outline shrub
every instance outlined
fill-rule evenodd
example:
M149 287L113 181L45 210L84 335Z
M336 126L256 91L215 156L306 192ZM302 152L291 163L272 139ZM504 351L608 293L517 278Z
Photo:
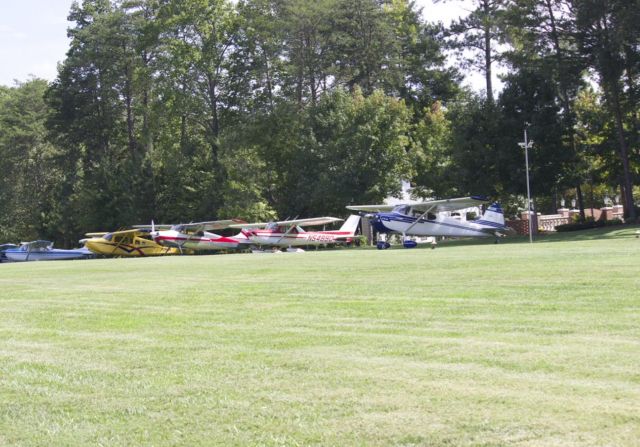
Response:
M608 226L619 225L623 223L620 219L615 219L607 221L594 221L593 219L589 219L583 222L576 222L567 224L559 225L555 227L556 231L560 232L577 231Z

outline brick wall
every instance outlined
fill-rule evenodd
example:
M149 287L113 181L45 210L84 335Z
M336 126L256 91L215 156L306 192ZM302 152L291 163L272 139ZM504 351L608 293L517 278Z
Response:
M538 229L542 229L546 231L555 231L556 226L572 222L575 216L579 216L579 210L575 209L570 209L562 208L558 210L558 214L552 215L533 215L534 219L533 233L536 234ZM601 209L593 208L585 208L585 217L594 217L594 220L602 220L623 219L623 205L616 205L612 207L605 207ZM529 229L529 225L527 211L521 212L521 219L511 220L506 222L507 226L514 229L518 235L528 235Z

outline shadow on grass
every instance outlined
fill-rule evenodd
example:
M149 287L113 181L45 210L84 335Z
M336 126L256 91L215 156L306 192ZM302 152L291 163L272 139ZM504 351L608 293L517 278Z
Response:
M534 244L544 243L582 241L605 239L636 239L640 230L640 225L620 225L608 227L568 232L551 232L534 235ZM495 240L492 236L485 238L469 238L451 239L439 241L437 247L443 247L478 245L495 245ZM529 237L517 235L500 238L498 244L522 244L529 243ZM431 249L430 244L421 244L415 249ZM389 249L405 249L399 244L395 244ZM375 247L366 247L370 249L375 249ZM638 242L640 248L640 238Z

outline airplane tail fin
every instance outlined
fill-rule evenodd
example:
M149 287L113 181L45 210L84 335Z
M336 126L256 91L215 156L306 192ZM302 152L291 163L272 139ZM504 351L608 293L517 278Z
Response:
M474 222L483 225L497 228L501 228L505 226L505 221L503 211L499 203L495 202L489 206L481 218Z
M348 232L352 235L354 235L360 221L360 216L358 215L350 215L348 219L347 219L339 230L340 231L344 231Z

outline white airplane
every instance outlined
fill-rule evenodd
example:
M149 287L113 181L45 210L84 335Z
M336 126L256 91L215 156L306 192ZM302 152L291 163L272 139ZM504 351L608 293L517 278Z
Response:
M244 248L252 244L242 233L232 236L224 236L210 232L213 230L219 230L228 228L233 224L246 223L239 219L230 219L224 220L166 225L164 224L157 225L152 222L151 225L140 225L134 226L134 228L150 230L150 235L155 242L167 247L179 248L180 252L185 249L194 250L212 250L235 249Z
M440 214L444 212L449 212L480 205L490 201L485 197L477 196L418 202L410 202L393 205L367 205L347 206L348 209L364 212L370 212L369 217L374 228L380 233L399 233L403 235L403 245L407 248L416 247L416 242L405 238L409 236L436 236L459 237L500 237L512 232L510 228L506 227L502 209L498 203L494 203L488 208L480 219L472 221L463 221ZM389 248L388 242L378 243L378 248Z
M304 251L294 247L335 243L347 243L353 240L361 217L357 215L351 215L345 222L340 229L332 231L305 231L302 227L328 224L344 220L332 217L327 217L287 220L275 222L246 224L238 224L230 225L231 228L241 228L242 234L254 244L263 246L280 247L287 247L287 251L295 252Z

